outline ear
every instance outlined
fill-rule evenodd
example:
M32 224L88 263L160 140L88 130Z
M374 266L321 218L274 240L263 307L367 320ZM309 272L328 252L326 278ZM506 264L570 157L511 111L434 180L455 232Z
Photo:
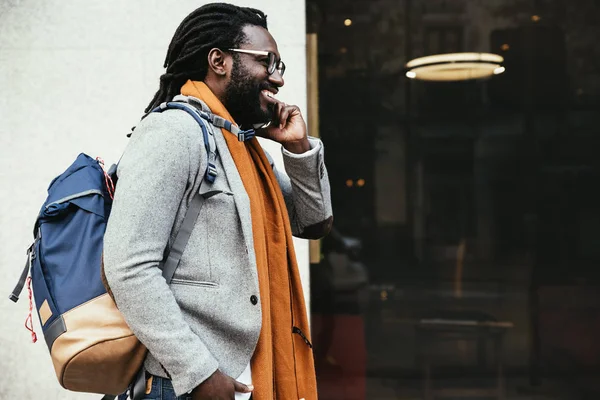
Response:
M218 48L213 48L208 55L208 61L209 69L213 71L216 75L221 76L225 76L230 72L232 63L231 61L231 57Z

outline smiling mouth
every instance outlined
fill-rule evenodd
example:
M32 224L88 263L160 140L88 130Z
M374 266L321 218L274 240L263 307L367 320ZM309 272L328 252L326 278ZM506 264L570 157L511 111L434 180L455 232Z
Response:
M261 93L266 99L268 102L275 103L277 102L277 99L275 97L275 93L272 92L268 90L262 90Z

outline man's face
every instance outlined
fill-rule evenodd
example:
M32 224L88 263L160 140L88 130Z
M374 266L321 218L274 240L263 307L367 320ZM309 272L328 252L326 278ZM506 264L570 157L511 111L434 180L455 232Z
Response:
M268 56L233 52L233 63L230 80L227 87L224 101L225 105L237 123L242 126L250 126L254 124L266 123L272 120L274 115L274 108L277 101L273 97L284 83L283 79L277 70L272 74L268 74ZM243 29L247 40L238 47L241 49L273 52L279 60L279 54L276 43L268 31L261 27L249 25Z

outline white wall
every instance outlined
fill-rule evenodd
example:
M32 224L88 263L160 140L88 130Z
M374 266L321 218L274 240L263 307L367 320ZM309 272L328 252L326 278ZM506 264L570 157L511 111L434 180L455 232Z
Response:
M40 338L36 344L31 344L30 336L23 326L28 310L27 291L16 306L7 298L25 262L25 251L32 239L32 227L38 211L45 198L47 185L71 163L79 152L102 157L109 163L116 161L127 143L126 134L136 122L157 88L167 47L176 27L185 16L205 2L184 0L79 0L0 0L0 278L0 314L3 318L0 333L0 399L91 399L99 396L65 392L57 383L36 315L33 323ZM257 0L232 2L261 9L267 13L270 29L277 41L286 64L286 85L279 97L287 103L295 103L306 111L305 15L304 0ZM304 282L308 274L308 244L298 240L297 249ZM279 155L279 151L271 149L272 154Z

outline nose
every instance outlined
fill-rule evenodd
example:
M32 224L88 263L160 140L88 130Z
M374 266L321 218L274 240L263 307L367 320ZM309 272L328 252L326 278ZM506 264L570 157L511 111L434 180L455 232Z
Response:
M276 69L269 77L269 82L278 87L282 87L284 85L284 81L283 77L280 73L279 70Z

